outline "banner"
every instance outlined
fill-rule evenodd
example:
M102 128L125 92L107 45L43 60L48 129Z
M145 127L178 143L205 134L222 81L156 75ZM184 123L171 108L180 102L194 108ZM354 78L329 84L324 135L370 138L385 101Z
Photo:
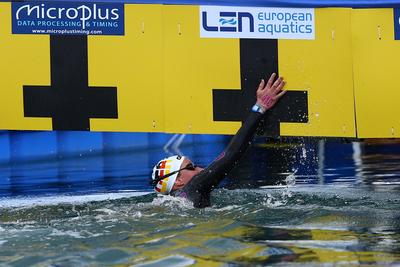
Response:
M124 35L124 4L118 3L90 3L68 2L63 3L59 2L46 2L42 3L28 2L12 2L12 34L46 34L69 35Z
M221 6L200 6L200 36L204 38L243 38L266 39L314 39L315 29L314 9L276 8L233 7Z

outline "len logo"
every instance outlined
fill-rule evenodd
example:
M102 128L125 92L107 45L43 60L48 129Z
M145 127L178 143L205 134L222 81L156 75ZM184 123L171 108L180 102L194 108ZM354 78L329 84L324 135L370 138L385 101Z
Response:
M222 26L215 26L208 25L208 19L207 12L203 10L202 15L202 26L204 30L212 32L243 32L243 24L245 18L248 22L249 26L248 32L254 32L254 18L252 14L247 12L219 12L219 22ZM223 26L227 24L232 26Z

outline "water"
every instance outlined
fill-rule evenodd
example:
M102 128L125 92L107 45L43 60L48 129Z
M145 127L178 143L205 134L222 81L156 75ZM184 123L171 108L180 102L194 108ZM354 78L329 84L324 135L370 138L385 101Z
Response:
M235 168L223 185L212 194L212 207L196 210L187 200L153 194L143 181L150 170L150 162L162 152L158 151L133 152L121 155L110 155L43 163L26 163L19 165L17 169L32 169L37 181L29 186L21 182L29 179L20 171L3 169L3 173L19 174L18 179L10 174L11 179L0 201L0 266L187 266L191 265L218 266L358 266L362 265L383 266L400 266L400 147L396 145L368 145L356 143L322 142L311 141L307 143L271 145L255 144L239 167ZM183 148L197 163L206 164L218 154L212 150L204 149L204 153L193 153L203 149ZM56 189L54 182L45 173L55 173L60 188ZM144 158L148 164L135 165L139 158ZM109 164L111 158L117 164ZM49 172L40 172L45 167Z

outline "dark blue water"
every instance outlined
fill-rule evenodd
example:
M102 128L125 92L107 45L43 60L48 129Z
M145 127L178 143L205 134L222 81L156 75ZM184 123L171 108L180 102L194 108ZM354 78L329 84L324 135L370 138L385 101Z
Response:
M212 194L212 207L199 210L183 199L159 196L153 193L147 182L152 165L167 154L161 149L90 155L35 162L17 162L0 166L0 266L188 266L194 264L209 266L275 265L280 266L400 266L400 146L396 144L345 143L339 140L296 140L266 143L262 138L254 142L242 161L229 175L220 188ZM226 142L215 144L197 144L180 148L197 164L206 166L224 149Z

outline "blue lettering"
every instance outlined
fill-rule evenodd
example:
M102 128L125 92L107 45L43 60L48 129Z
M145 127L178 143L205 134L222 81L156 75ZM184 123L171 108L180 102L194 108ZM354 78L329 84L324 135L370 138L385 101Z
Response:
M243 29L242 28L243 18L248 18L249 20L249 28L250 32L254 32L254 18L251 13L245 12L239 12L238 15L239 24L238 27L239 32L242 32Z
M204 12L203 10L202 15L202 24L203 28L207 31L218 31L218 27L214 26L208 26L207 23L207 12Z
M310 13L306 13L305 19L307 20L305 21L312 21L313 19L312 14Z
M266 24L266 32L271 33L269 34L273 35L273 25L272 24L268 24L267 26Z

